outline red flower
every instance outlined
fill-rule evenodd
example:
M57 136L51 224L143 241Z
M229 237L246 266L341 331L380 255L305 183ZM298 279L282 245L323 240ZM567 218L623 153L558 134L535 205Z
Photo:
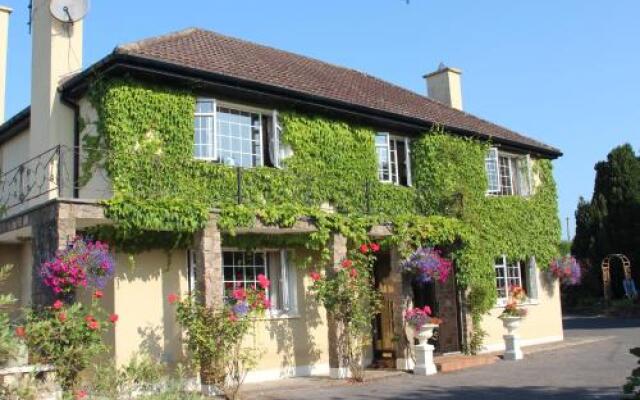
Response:
M56 310L58 310L62 308L64 304L61 300L57 300L53 303L52 307Z
M351 269L349 273L350 273L351 278L356 278L358 275L358 271L354 268L355 269Z
M80 400L85 398L88 396L88 392L84 390L78 390L75 394L75 400Z
M258 281L262 289L268 289L270 285L270 280L263 274L259 274L257 278Z
M94 320L87 322L87 327L91 330L96 330L100 328L100 325L98 321Z
M432 311L430 307L428 306L424 306L423 309L424 313L429 316L431 315Z
M315 282L319 281L321 278L321 274L317 272L314 271L310 273L310 275L311 279Z
M15 332L16 336L22 338L26 336L26 331L25 327L21 326L19 326L15 328Z
M111 314L109 317L110 322L114 324L118 321L119 317L117 314Z
M369 246L366 244L362 244L359 249L362 254L367 254L369 251Z
M177 294L173 293L172 293L168 295L168 300L169 304L173 304L179 301L179 296Z
M353 264L352 260L348 259L344 259L346 260L343 260L342 265L343 268L351 268L352 264Z
M62 323L63 323L67 320L67 316L66 313L62 312L58 314L58 320Z
M378 252L380 249L380 245L376 243L372 243L371 242L370 247L373 252Z
M230 320L228 321L234 322L238 320L237 316L233 313L231 313L228 318Z
M86 322L90 322L95 320L95 318L91 315L90 314L86 316L85 319Z
M102 298L104 294L103 293L101 290L96 290L94 294L94 298L98 299Z

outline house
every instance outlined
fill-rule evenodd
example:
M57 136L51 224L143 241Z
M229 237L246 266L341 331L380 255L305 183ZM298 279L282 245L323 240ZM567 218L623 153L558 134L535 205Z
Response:
M227 288L255 283L258 274L265 273L275 283L269 293L273 309L258 323L256 343L264 352L248 381L324 373L343 377L346 369L332 351L336 333L325 313L306 292L311 282L305 267L320 265L323 253L338 265L351 244L342 233L331 230L321 249L300 244L322 228L320 215L370 215L379 221L367 231L373 241L397 235L399 214L407 227L420 217L437 216L416 234L427 242L435 240L437 227L463 221L475 239L467 246L475 251L457 261L455 279L427 288L417 287L398 271L404 243L388 242L376 263L376 284L384 296L368 362L404 369L411 368L410 336L401 319L408 304L431 304L444 319L438 344L440 353L458 352L472 345L474 331L484 330L483 351L503 349L500 315L510 286L524 286L529 294L528 313L521 330L524 346L563 340L558 283L548 279L543 264L560 239L551 161L562 155L558 149L462 111L461 71L443 66L426 77L428 97L354 70L199 29L190 29L119 46L95 65L82 69L83 21L67 24L52 19L45 0L33 1L33 49L31 106L0 125L1 182L0 261L17 267L7 287L24 305L46 303L49 295L38 279L39 266L77 234L105 235L115 242L117 277L104 296L110 311L120 314L119 328L108 338L118 364L144 349L173 364L184 357L180 328L166 299L169 293L187 294L201 289L208 305L222 302ZM492 303L473 319L475 293L482 293ZM0 44L6 43L9 10L0 8ZM435 134L441 146L431 153L424 141L436 128L445 133ZM455 198L446 204L432 196L445 190ZM434 156L443 174L432 174ZM480 278L491 287L470 284ZM456 247L457 236L442 247ZM481 274L471 260L482 260ZM5 77L4 64L0 63L1 83Z

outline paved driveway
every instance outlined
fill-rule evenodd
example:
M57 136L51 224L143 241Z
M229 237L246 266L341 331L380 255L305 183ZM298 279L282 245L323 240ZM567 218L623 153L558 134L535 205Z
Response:
M499 362L490 366L471 369L428 377L418 377L410 375L395 376L366 384L310 387L306 385L290 390L283 387L281 392L263 393L263 398L312 400L319 399L466 399L514 399L521 400L554 399L620 399L621 387L637 360L628 353L629 348L640 345L640 320L623 320L593 317L570 317L565 319L565 335L568 344L572 342L584 344L558 348L559 346L531 354L519 362Z

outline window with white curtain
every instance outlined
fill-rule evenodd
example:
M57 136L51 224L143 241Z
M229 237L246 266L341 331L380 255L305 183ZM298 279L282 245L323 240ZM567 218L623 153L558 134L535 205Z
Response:
M388 133L382 132L376 134L375 141L376 151L378 162L378 176L380 181L392 183L397 185L408 186L412 186L411 177L410 154L409 138L391 135Z
M538 296L537 266L536 268L535 258L531 257L528 261L517 261L513 262L507 260L506 256L500 256L495 262L494 266L496 279L496 286L498 301L501 305L505 304L508 299L510 290L514 287L521 287L525 290L528 300L536 300Z
M280 134L281 130L277 117L277 112L273 111L269 112L251 108L218 102L214 99L199 98L196 103L196 108L194 124L194 157L202 160L217 161L226 165L244 167L253 167L265 165L267 156L270 165L280 168L281 153L287 150L286 146L282 146L280 142Z
M297 313L297 276L295 266L292 265L290 254L287 250L265 250L252 252L232 250L224 250L223 255L223 275L224 295L229 297L234 289L241 288L255 288L260 289L258 282L258 275L263 274L272 282L266 292L271 304L270 315L293 314Z
M490 148L485 159L485 166L488 184L487 194L492 195L501 195L506 196L510 195L529 196L532 194L531 160L529 155L524 156L501 152L496 148Z

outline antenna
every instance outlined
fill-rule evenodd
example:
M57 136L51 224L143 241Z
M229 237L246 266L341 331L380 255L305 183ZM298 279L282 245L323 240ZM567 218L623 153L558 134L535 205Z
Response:
M85 17L89 10L89 0L51 0L50 7L50 12L54 18L64 23L72 24L80 20Z

